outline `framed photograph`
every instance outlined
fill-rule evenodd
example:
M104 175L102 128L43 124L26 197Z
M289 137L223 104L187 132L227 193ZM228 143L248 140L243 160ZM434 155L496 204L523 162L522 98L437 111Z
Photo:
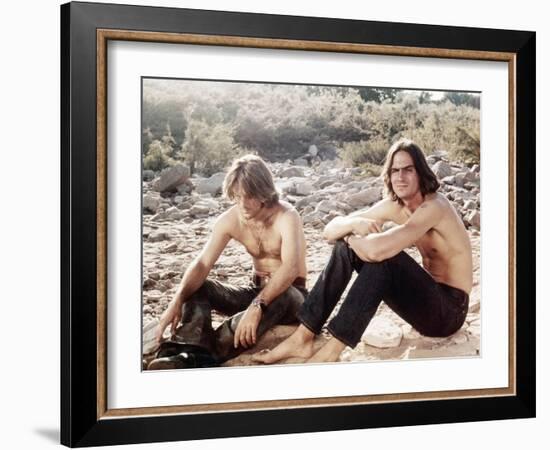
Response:
M72 447L535 417L535 258L535 33L531 32L70 2L61 6L62 217L61 442ZM437 265L463 233L471 255L466 276L446 283L466 294L460 324L444 332L434 331L421 313L416 320L389 299L374 306L366 328L351 333L352 323L343 306L355 293L346 291L325 325L317 330L297 307L290 318L275 311L291 288L304 303L318 295L320 279L337 279L337 267L329 264L338 246L360 253L354 231L334 245L329 224L382 203L385 193L407 203L408 181L394 182L396 191L383 191L410 166L396 167L397 156L386 158L391 147L414 141L438 182L437 195L450 206L461 231L450 232L447 240L434 237L398 254L422 264L437 280L448 280ZM271 239L271 226L254 227L255 198L243 186L230 184L238 164L261 164L281 210L294 214L301 232ZM185 306L171 329L167 312L191 279L208 276L209 290L202 287L209 306L201 311ZM312 353L303 358L275 349L297 330L299 320L314 337ZM217 300L228 284L247 305L228 308ZM277 290L277 269L292 259L291 277ZM340 340L337 362L322 356L336 335ZM388 228L368 231L374 234L390 233L408 221L395 216ZM243 331L255 313L262 318L248 335ZM395 284L413 298L417 289L400 281ZM192 268L208 260L207 275ZM374 267L378 261L369 253L363 261ZM196 341L191 338L199 321L202 327Z

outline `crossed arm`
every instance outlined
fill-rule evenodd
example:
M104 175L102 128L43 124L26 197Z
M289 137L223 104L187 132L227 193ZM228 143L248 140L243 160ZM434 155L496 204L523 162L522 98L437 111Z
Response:
M344 238L348 244L363 261L378 262L392 257L413 244L429 230L439 223L443 214L443 209L437 200L427 200L413 213L405 223L383 232L381 228L384 223L390 221L395 221L399 210L395 202L385 198L368 210L356 213L346 217L339 217L327 224L323 233L323 237L331 242Z
M373 233L362 237L354 235L347 239L348 244L362 260L372 262L379 262L385 260L394 256L417 241L432 228L436 226L441 220L443 215L443 211L440 205L435 201L426 201L416 210L404 224L395 227L384 232Z

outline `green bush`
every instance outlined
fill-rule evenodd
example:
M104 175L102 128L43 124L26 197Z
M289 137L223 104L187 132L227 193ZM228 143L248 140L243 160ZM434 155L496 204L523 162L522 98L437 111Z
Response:
M233 137L233 128L231 125L219 124L212 126L203 121L197 120L190 120L189 125L186 131L186 138L181 148L181 152L192 173L198 172L206 176L209 176L224 169L236 157L240 155L242 151L235 143Z
M175 161L169 156L167 150L164 146L162 142L158 140L154 140L150 145L147 153L143 161L143 165L144 169L148 170L159 171L169 166L174 165Z
M378 166L383 165L390 143L381 137L376 137L368 141L350 142L344 143L341 152L341 156L345 163L349 165L355 166L367 164Z

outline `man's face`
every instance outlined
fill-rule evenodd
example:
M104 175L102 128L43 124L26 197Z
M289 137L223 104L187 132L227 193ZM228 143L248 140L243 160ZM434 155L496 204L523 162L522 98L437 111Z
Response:
M411 156L406 151L399 151L394 155L390 172L390 178L393 189L395 193L400 199L405 200L411 199L420 192L419 182L419 178L417 173Z
M239 187L234 193L234 200L239 209L241 216L246 220L252 219L257 216L263 207L263 203L259 200L253 197L249 196Z

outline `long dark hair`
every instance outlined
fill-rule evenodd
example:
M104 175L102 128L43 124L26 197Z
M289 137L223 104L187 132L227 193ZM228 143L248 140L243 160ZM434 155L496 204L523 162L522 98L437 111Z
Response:
M420 147L410 139L402 138L394 143L389 149L383 169L383 178L385 186L385 194L390 197L393 201L397 201L401 205L405 204L396 194L391 183L391 170L395 154L400 151L407 152L412 158L414 166L419 178L419 186L423 196L437 191L440 186L438 179L429 166L427 162L424 154Z

